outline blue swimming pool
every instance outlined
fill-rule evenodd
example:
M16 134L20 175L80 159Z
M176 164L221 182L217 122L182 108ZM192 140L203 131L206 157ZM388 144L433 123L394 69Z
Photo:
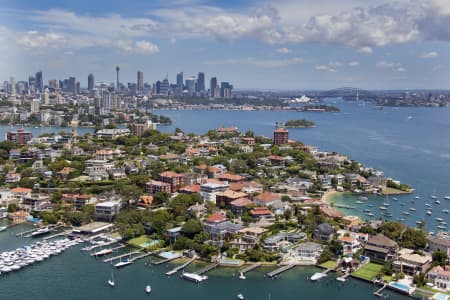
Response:
M405 284L397 282L391 282L390 281L389 286L397 290L405 293L411 295L415 290L415 288Z

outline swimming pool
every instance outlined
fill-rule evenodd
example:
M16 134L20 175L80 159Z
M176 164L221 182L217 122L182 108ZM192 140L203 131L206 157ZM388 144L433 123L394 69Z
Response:
M415 287L412 287L408 285L402 283L396 282L391 282L390 281L389 286L396 290L407 294L410 295L415 292Z

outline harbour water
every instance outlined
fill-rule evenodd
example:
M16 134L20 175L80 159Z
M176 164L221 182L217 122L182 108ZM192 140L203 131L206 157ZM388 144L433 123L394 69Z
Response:
M284 299L328 299L343 300L375 298L372 294L377 288L370 284L354 279L350 279L344 284L336 280L336 276L332 274L320 282L312 282L306 279L318 270L308 267L298 267L284 273L278 279L270 279L264 276L270 269L261 268L246 275L247 280L239 280L237 270L220 268L211 271L207 274L209 279L199 285L182 279L175 275L170 278L164 275L172 266L165 264L155 266L146 264L148 258L135 262L130 266L114 271L115 288L108 287L107 281L111 274L112 266L83 252L79 251L80 245L67 250L63 253L48 260L24 268L18 271L0 275L0 299L14 300L25 299L47 300L52 299L64 300L105 299L153 299L170 300L189 299L208 300L215 299L219 300L236 299L237 294L242 293L246 299ZM11 250L31 243L31 239L15 237L15 233L25 230L29 225L19 225L0 233L0 251ZM390 299L407 299L407 297L390 291L386 291ZM152 293L147 295L144 288L149 283L152 287Z

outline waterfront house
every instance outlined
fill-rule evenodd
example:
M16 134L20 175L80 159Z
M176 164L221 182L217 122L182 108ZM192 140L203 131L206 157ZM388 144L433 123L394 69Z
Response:
M95 216L96 220L100 221L104 221L111 222L116 216L119 212L120 208L120 202L118 201L108 201L104 202L96 203L95 208Z
M166 230L166 236L173 242L175 242L178 236L180 236L182 227L180 226L178 227L171 228Z
M277 203L281 203L281 195L279 194L268 192L262 192L264 193L258 195L254 197L253 202L254 200L255 205L260 206L269 207L267 206L272 206Z
M237 231L233 240L229 243L232 248L238 248L240 254L249 249L253 249L257 245L260 243L261 238L266 231L268 230L260 227L247 227Z
M282 251L285 246L288 246L298 242L306 240L307 237L305 233L301 232L280 232L280 233L272 235L264 239L262 245L263 249L270 252L277 252Z
M323 250L323 246L320 244L312 242L306 242L298 245L295 250L296 250L297 259L301 261L302 261L303 264L307 263L313 265L317 263L317 259L321 254Z
M427 275L428 281L434 285L436 287L445 290L450 291L450 265L445 265L447 266L437 266L433 268L429 271Z
M325 242L330 242L333 238L335 231L333 227L329 224L327 223L323 223L321 224L320 224L314 229L313 234L313 238L318 241Z
M96 136L99 138L107 139L112 140L118 138L118 137L127 136L131 133L129 129L101 129L96 132Z
M328 218L333 218L331 219L337 218L341 218L345 215L343 213L336 209L332 207L321 207L320 209L324 215Z
M445 235L431 236L432 235L428 236L428 240L429 250L430 252L443 251L449 256L450 256L450 236Z
M408 249L402 249L398 251L398 256L392 262L392 268L394 272L400 273L404 273L411 276L415 275L419 273L424 273L430 268L432 261L432 257L428 255L420 255L414 252L414 250Z
M382 262L386 261L392 261L396 254L398 249L398 244L394 241L388 238L382 234L377 234L369 239L365 245L363 255L369 257L373 261L384 263Z
M209 234L212 240L216 244L221 245L224 238L230 237L230 236L237 231L244 227L240 224L235 224L228 221L225 216L220 213L214 213L204 220L203 224L205 232Z
M360 249L361 245L357 238L350 236L342 236L338 238L338 241L342 244L343 248L343 253L344 255L349 254L353 254L357 252Z
M71 204L77 210L82 210L86 204L91 204L95 203L96 199L96 198L86 194L75 194L63 193L61 197L62 202L67 204Z
M30 216L28 212L24 211L15 211L17 212L8 213L8 219L10 219L11 220L13 224L18 224L27 221Z

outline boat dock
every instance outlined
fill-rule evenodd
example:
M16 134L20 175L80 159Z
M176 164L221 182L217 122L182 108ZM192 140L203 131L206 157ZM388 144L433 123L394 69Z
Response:
M65 231L51 235L43 238L43 240L47 240L55 238L61 236L67 235L71 233L73 231L71 230L67 230Z
M31 237L31 234L34 232L40 230L38 229L43 229L40 227L36 227L22 232L16 233L16 237L22 236L27 237ZM64 226L62 225L48 225L50 226L46 226L51 230L53 230Z
M381 288L373 293L374 295L379 297L383 297L382 291L388 286L385 284L381 287Z
M261 266L261 263L254 263L256 264L252 264L246 267L239 272L243 274L244 274L244 275L249 272L258 268Z
M117 256L109 258L102 260L106 263L114 261L112 260L121 259L123 257L125 257L130 256L134 254L138 254L142 252L139 250L140 251L136 251L128 253L127 253Z
M94 245L88 246L84 248L80 249L83 251L90 251L100 247L108 246L114 244L118 242L116 241L110 241L112 242L108 242Z
M214 263L210 265L209 265L202 269L196 272L195 273L195 274L200 275L204 274L208 272L213 269L217 268L219 265L219 263Z
M120 245L111 249L112 251L116 251L123 248L127 247L127 245L125 244L120 244Z
M345 282L350 275L351 277L351 273L346 273L348 274L345 274L342 276L336 278L338 281Z
M178 266L171 270L165 273L168 276L170 276L177 273L179 271L185 268L195 260L197 258L191 258L191 259L179 266Z
M176 256L176 257L169 258L154 262L153 263L154 265L158 265L174 260L180 258L180 256ZM149 252L153 255L157 253L151 252Z
M152 253L150 252L149 252L133 257L130 261L134 262L135 261L146 257L152 255Z
M266 274L269 278L272 278L282 273L295 267L297 265L293 264L289 264L281 267L271 272Z

